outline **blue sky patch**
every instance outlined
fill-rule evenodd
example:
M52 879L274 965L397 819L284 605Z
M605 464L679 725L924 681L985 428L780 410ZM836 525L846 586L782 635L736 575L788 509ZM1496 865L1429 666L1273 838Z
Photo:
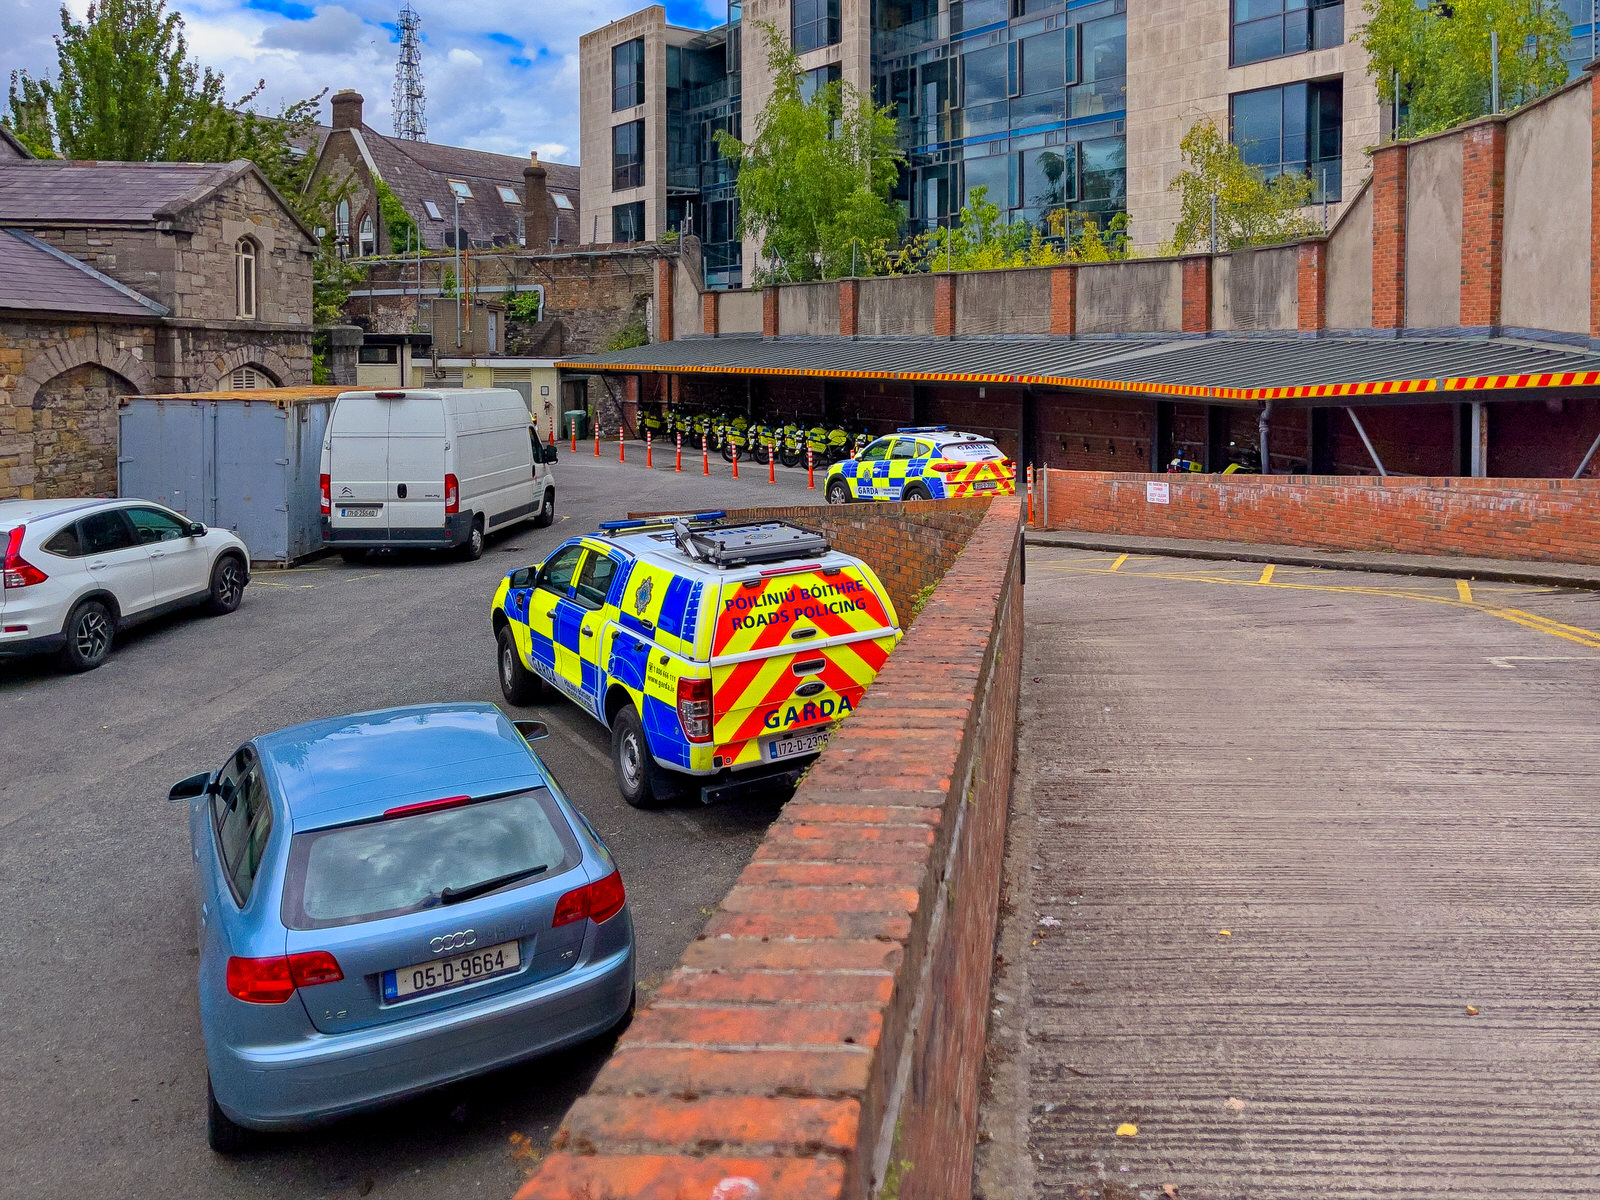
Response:
M717 0L665 0L666 20L670 24L691 28L709 28L723 23L726 19L726 2Z
M522 40L503 32L491 32L484 35L487 40L493 43L513 49L520 50L525 46Z
M276 14L292 21L302 21L309 20L316 14L313 5L295 2L297 0L245 0L244 6L248 9Z

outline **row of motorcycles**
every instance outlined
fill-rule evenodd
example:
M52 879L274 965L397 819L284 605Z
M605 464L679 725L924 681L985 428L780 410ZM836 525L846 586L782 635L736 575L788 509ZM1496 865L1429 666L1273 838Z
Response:
M840 426L805 425L793 420L782 424L753 421L743 415L647 410L641 418L641 433L648 431L653 438L671 440L681 433L686 443L720 453L724 461L732 462L736 451L740 458L766 466L770 456L789 469L805 464L808 454L816 468L855 457L877 437L867 429L855 432Z

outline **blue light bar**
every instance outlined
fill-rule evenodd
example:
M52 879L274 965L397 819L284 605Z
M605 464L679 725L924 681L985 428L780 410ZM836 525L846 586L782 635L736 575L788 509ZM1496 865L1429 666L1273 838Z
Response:
M601 531L615 531L645 527L650 523L642 519L634 519L632 520L621 520L601 522L598 527Z
M948 425L935 425L937 426L913 427L903 427L896 430L897 433L907 433L911 434L927 432L941 432L948 431Z
M720 520L726 518L726 512L722 510L718 510L694 514L686 519L693 521L705 521Z

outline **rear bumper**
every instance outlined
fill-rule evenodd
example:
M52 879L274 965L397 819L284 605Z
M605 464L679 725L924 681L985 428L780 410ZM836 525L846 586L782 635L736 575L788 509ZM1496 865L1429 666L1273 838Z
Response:
M320 518L323 543L336 548L451 548L465 544L470 533L473 515L469 512L448 515L443 526L433 527L390 529L335 528L327 515Z
M20 657L57 652L65 646L67 637L62 633L40 636L16 635L0 635L0 658Z
M633 998L635 953L629 914L625 946L542 983L402 1023L343 1034L312 1034L290 1044L261 1047L207 1046L213 1089L220 1107L236 1124L263 1130L302 1128L386 1105L441 1086L571 1046L603 1034L621 1020Z

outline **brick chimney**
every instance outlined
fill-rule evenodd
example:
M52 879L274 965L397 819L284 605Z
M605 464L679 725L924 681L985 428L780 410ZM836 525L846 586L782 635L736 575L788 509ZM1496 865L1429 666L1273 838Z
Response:
M551 233L551 203L547 189L547 172L538 159L537 152L533 150L530 154L530 163L523 168L524 184L524 223L525 245L528 250L535 253L549 253Z
M357 91L346 89L335 94L331 99L332 117L332 128L336 130L345 129L359 129L362 124L363 96Z

